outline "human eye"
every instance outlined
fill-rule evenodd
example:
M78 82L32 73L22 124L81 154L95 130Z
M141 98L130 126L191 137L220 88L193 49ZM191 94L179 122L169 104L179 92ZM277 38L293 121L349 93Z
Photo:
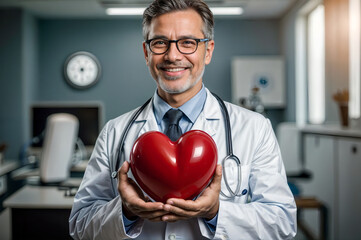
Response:
M196 40L192 39L183 39L179 41L179 43L182 47L187 48L193 48L195 47L197 43L196 44Z
M167 47L168 43L168 41L163 39L155 39L151 41L151 46L157 48L162 48Z

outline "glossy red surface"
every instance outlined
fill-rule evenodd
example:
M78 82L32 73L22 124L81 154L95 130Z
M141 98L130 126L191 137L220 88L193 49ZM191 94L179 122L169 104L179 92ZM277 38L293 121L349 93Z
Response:
M167 136L160 132L148 132L140 136L134 144L130 158L130 167L135 178L140 187L155 201L164 202L169 198L194 199L208 184L212 178L216 168L217 162L217 148L213 139L205 132L198 130L193 130L187 132L181 136L177 142L172 142Z

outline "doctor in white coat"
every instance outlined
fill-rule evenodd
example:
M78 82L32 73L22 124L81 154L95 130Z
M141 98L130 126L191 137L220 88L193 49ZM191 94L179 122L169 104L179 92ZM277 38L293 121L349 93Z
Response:
M217 144L219 164L226 155L225 127L220 105L202 82L205 65L210 63L214 47L213 34L213 16L207 5L201 0L155 0L145 11L143 17L143 33L145 40L143 46L146 62L157 86L152 100L140 114L131 128L125 142L123 151L119 154L119 146L121 135L135 110L110 121L106 124L99 136L80 187L76 195L69 222L71 236L75 239L198 239L292 239L296 233L296 205L292 194L288 186L280 151L269 120L258 114L226 102L231 124L234 153L241 161L241 179L235 174L226 175L232 189L241 181L241 193L233 197L226 197L219 192L229 195L222 174L222 166L218 165L212 182L196 200L170 199L165 203L149 201L134 181L128 163L131 149L136 139L145 132L154 130L164 132L168 123L164 117L169 109L178 109L184 112L179 124L183 133L191 129L199 129L208 133ZM112 168L120 158L124 162L118 173L118 179L111 178Z

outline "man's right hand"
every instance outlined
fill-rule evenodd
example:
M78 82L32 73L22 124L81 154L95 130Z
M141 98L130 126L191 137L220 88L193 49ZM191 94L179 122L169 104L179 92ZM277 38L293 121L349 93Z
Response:
M144 195L142 191L132 179L128 178L129 164L126 160L118 172L118 191L122 200L123 209L123 213L128 220L133 220L138 217L152 221L161 221L161 217L169 212L163 210L164 204L160 202L152 202L146 197Z

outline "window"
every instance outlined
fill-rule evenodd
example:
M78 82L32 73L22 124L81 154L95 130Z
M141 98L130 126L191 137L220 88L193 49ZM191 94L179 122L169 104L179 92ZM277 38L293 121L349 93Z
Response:
M307 24L308 27L307 31L308 35L307 42L308 47L307 50L308 56L307 61L308 79L307 83L308 87L308 121L312 124L322 124L325 120L325 30L324 13L324 9L323 5L319 5L308 15Z
M296 36L295 40L296 52L296 121L299 126L307 123L316 124L320 124L325 122L325 33L324 6L317 1L309 1L300 11L296 23Z
M360 46L360 20L361 22L360 15L360 0L350 0L349 3L349 65L349 90L350 94L349 109L349 116L356 119L360 117L360 90L361 92L360 85L360 51L361 53Z

